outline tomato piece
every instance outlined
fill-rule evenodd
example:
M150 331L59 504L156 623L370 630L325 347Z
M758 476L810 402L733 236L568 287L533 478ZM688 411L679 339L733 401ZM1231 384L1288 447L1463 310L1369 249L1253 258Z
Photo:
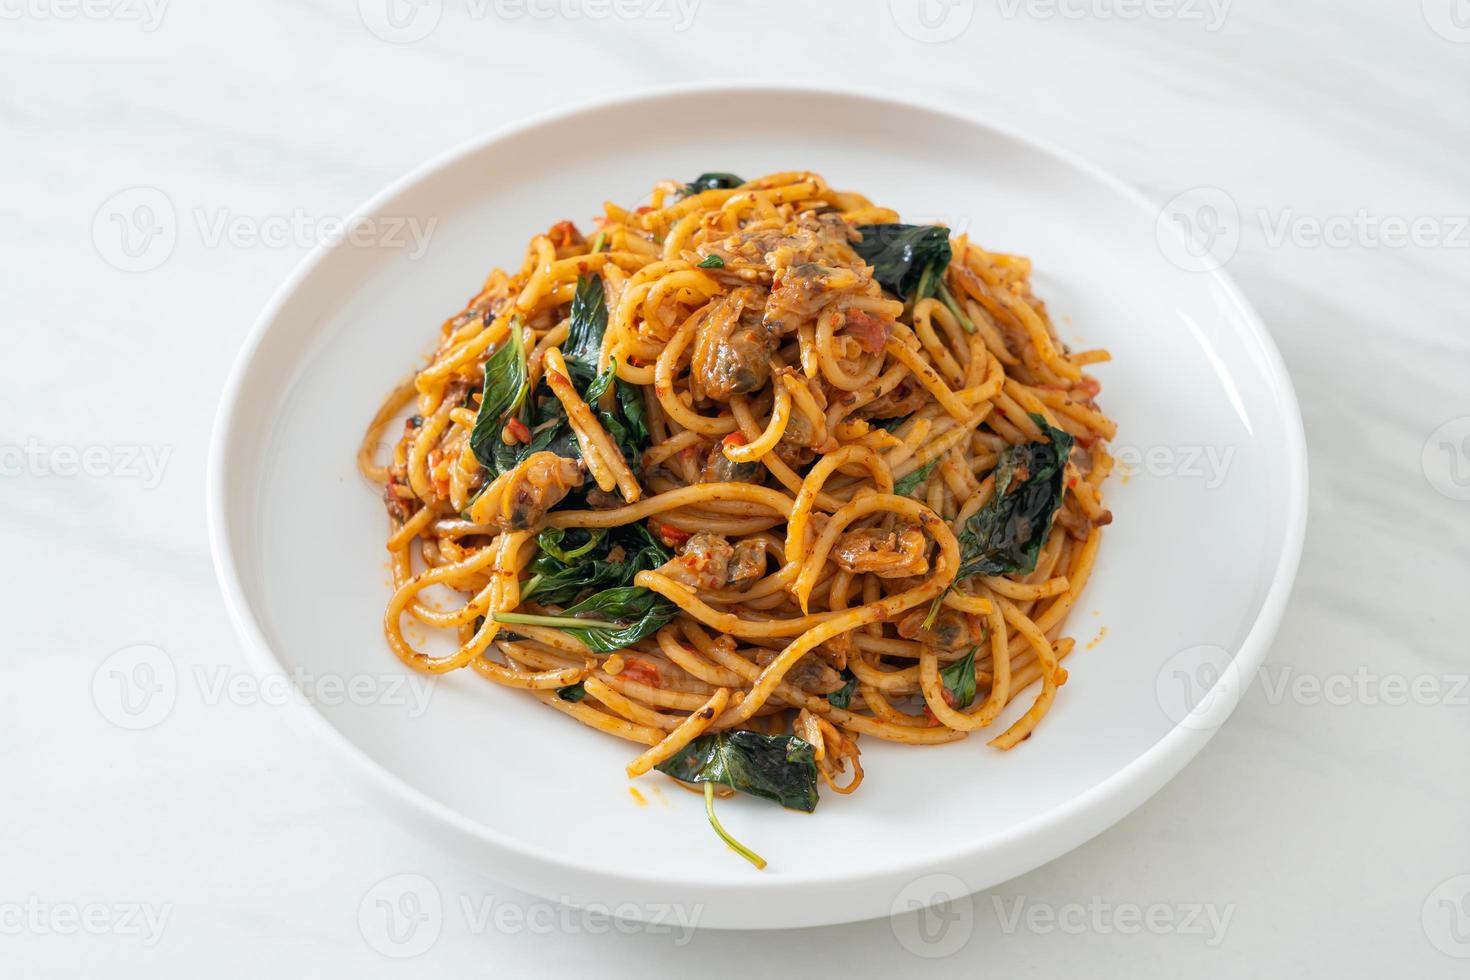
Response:
M676 548L687 542L692 536L692 532L687 532L668 523L657 523L652 525L652 529L657 537L668 547Z
M645 660L637 658L630 658L625 661L622 671L617 675L619 678L657 688L661 686L661 675L657 666Z
M876 354L883 350L891 334L894 321L877 317L862 310L848 311L845 324L847 335L853 337L865 351Z
M521 444L527 444L532 440L532 435L528 427L519 418L511 417L506 423L505 428L512 439Z

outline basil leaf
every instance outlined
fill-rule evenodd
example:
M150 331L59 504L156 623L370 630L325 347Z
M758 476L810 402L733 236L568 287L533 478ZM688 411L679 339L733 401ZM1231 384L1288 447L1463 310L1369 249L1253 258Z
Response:
M538 534L537 541L541 553L548 555L562 563L570 562L596 549L606 532L602 529L593 529L548 527ZM567 539L579 534L588 538L584 543L563 547L568 543Z
M487 470L496 471L495 449L503 444L500 437L507 416L520 408L528 392L528 369L521 324L518 318L512 321L509 336L484 364L484 378L481 404L470 437L471 449L475 457Z
M593 408L603 426L634 468L650 439L645 417L645 408L640 389L617 378L615 365L610 363L600 374L597 369L609 315L601 276L579 277L569 316L568 336L560 347L575 385L580 389L586 384L581 397ZM612 410L603 409L600 402L610 388L615 388L617 406Z
M627 429L629 440L640 452L649 442L651 438L646 419L646 407L641 387L618 379L616 383L616 395Z
M911 473L895 482L893 494L903 496L910 496L922 484L926 481L939 462L939 458L938 457Z
M562 700L574 703L579 702L585 697L587 693L583 684L579 682L575 684L562 687L557 689L556 693Z
M544 399L541 412L547 416L538 424L527 423L533 430L532 441L527 444L506 444L497 439L491 453L493 463L492 472L498 475L508 472L535 452L548 451L565 458L581 459L580 446L556 398Z
M587 387L583 395L583 400L596 410L597 403L612 385L616 377L615 365L609 364L608 368L602 373L596 376Z
M1030 416L1047 436L1048 441L1034 441L1006 448L1000 455L994 475L994 487L990 501L968 520L958 539L961 546L961 565L956 578L961 579L974 575L1024 574L1032 572L1065 492L1065 466L1074 442L1072 435L1048 425L1039 414Z
M660 542L646 524L640 523L624 525L611 529L610 543L621 545L625 552L620 564L633 566L640 570L656 568L672 558L674 553ZM630 580L633 573L629 572Z
M595 411L601 423L636 472L640 467L639 462L643 450L651 438L647 428L645 407L639 387L616 378L616 367L610 363L607 370L597 376L587 388L584 399ZM599 402L610 387L615 387L617 407L611 411L601 409Z
M947 666L940 671L940 677L944 685L956 699L956 708L962 709L972 704L976 696L976 679L974 666L975 654L979 648L977 644L962 659Z
M567 337L559 347L578 389L590 383L598 376L598 367L608 315L603 283L600 275L579 276L570 311ZM590 394L584 398L591 404L593 398Z
M513 333L518 361L504 352L506 345L486 362L486 395L470 441L476 458L494 475L504 475L536 452L547 451L566 458L581 459L581 449L560 402L542 382L528 398L526 356L518 329ZM560 348L574 386L593 410L635 470L650 437L640 388L617 379L613 364L600 374L596 371L609 315L601 276L579 276L571 307L567 337ZM519 417L533 433L529 444L505 444L500 437L504 421L491 414L499 408L502 414L519 411ZM602 397L616 384L616 406L609 411L601 408ZM579 504L584 495L575 492L567 498L571 505ZM520 386L504 400L512 382ZM492 377L505 379L492 385ZM497 398L492 403L492 387Z
M948 229L942 226L922 226L889 223L855 226L864 238L852 247L874 270L874 278L887 290L904 301L936 297L945 305L968 333L976 332L974 324L943 282L953 256Z
M686 197L705 191L713 189L729 189L737 187L745 183L743 179L731 173L725 172L708 172L702 174L689 184L685 185L682 196Z
M941 226L922 226L891 223L855 226L864 238L851 246L874 270L874 277L881 286L902 300L919 299L934 295L934 282L947 268L952 258L948 229Z
M850 706L852 697L858 683L857 677L848 669L844 669L841 675L846 680L843 686L827 695L827 699L832 706L842 709L846 709Z
M561 605L575 602L580 596L589 591L622 584L620 569L610 563L594 560L585 560L574 566L568 565L559 566L552 570L537 572L535 562L532 567L533 576L522 590L522 599L526 601L533 599L542 603Z
M561 628L581 641L594 653L608 653L624 649L666 625L678 611L678 607L659 594L640 587L621 587L603 590L565 610L560 616L567 618L598 617L597 622L616 625L590 625L586 628L565 626Z
M789 808L809 812L814 811L818 802L817 773L812 745L794 736L776 736L741 730L702 734L674 756L655 768L686 783L713 783L778 803Z
M563 416L555 419L554 423L537 429L531 442L521 449L520 460L536 452L547 451L564 458L575 459L581 458L580 445L566 418Z
M724 268L725 263L722 257L715 254L711 254L697 264L697 268L709 269Z
M670 559L671 553L660 544L641 522L614 528L600 535L592 547L562 552L562 537L547 538L555 529L549 529L538 536L539 553L528 566L532 576L522 591L522 600L534 598L541 603L564 605L571 603L590 590L631 586L636 572L657 568ZM617 561L610 560L610 552L615 545L623 550Z

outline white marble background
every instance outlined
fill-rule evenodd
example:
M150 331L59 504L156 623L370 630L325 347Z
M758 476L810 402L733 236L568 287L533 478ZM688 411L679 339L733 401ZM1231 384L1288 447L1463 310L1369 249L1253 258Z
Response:
M806 0L802 3L626 0L601 19L597 0L425 0L393 29L381 0L0 0L0 453L6 626L0 692L0 976L39 976L638 975L682 969L709 976L839 972L893 976L1466 976L1469 960L1470 784L1470 235L1470 3L1460 0ZM141 732L116 727L94 699L94 676L111 653L137 643L160 647L188 675L226 679L246 671L211 574L203 515L205 448L220 385L255 314L311 241L218 240L186 220L165 262L122 252L114 194L156 187L182 212L255 230L345 214L396 175L486 129L594 96L689 80L729 78L859 83L966 111L1048 138L1099 162L1161 203L1200 185L1228 193L1240 240L1229 267L1274 332L1299 390L1311 450L1312 514L1302 574L1267 670L1224 731L1177 780L1127 820L1076 852L980 897L925 944L913 919L779 933L656 934L557 911L453 860L388 820L276 706L184 688L169 715ZM374 883L400 872L427 876L445 898L442 928L426 953L405 962L383 956L359 929L359 910Z

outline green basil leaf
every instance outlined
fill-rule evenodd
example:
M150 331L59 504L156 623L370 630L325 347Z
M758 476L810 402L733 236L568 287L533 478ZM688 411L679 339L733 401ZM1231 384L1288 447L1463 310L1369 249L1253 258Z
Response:
M579 277L569 316L568 336L560 347L573 384L636 471L650 437L641 390L618 379L613 364L600 374L596 371L608 317L605 295L600 275ZM480 462L495 476L509 472L535 452L547 451L569 459L581 459L580 446L560 402L543 382L527 398L525 352L520 350L520 394L511 408L533 433L529 444L506 444L499 438L504 422L492 426L485 406L492 404L486 397L472 437L472 448ZM563 506L581 506L586 491L569 494ZM612 409L602 408L602 397L615 385L616 397ZM487 386L493 373L503 368L495 362L499 352L487 364Z
M522 405L528 393L528 369L521 324L516 318L511 324L509 336L485 362L482 399L470 437L471 450L478 461L488 470L497 471L495 448L503 444L500 437L507 416L517 411Z
M559 347L576 386L581 389L598 377L598 367L608 315L604 289L601 275L579 276L570 311L567 337ZM584 396L586 401L592 403L593 397Z
M640 453L648 444L651 438L646 419L646 407L641 387L618 379L616 383L616 392L619 406L626 424L629 440Z
M994 475L994 487L990 501L968 520L959 537L961 562L957 580L974 575L1025 574L1033 571L1065 492L1065 466L1075 440L1069 433L1050 427L1039 414L1030 415L1047 437L1047 441L1035 441L1009 447L1001 452Z
M895 482L893 493L902 496L910 496L922 484L927 480L940 461L937 457L918 469Z
M888 223L855 226L864 239L852 245L854 249L874 270L874 277L882 287L902 300L921 299L935 295L936 284L950 264L952 253L948 229L941 226L922 226Z
M605 529L596 529L548 527L538 534L537 542L540 552L547 555L562 563L568 563L589 553L596 550L606 533ZM579 544L571 540L579 537L587 538Z
M585 697L587 693L583 684L579 682L575 684L562 687L557 689L556 693L562 700L575 703L580 701Z
M546 536L554 529L545 530L538 538L538 553L528 566L532 576L522 590L522 600L536 599L540 603L564 606L575 602L586 592L609 588L630 586L637 572L657 568L670 559L671 553L656 540L642 522L609 529L600 535L594 546L585 550L579 549L567 558L560 553L562 538L553 538L548 548ZM622 548L616 561L611 560L610 553L614 546Z
M697 264L697 267L707 269L724 268L725 263L722 257L715 254L711 254Z
M746 182L741 178L731 173L725 172L708 172L702 174L684 187L683 196L688 196L712 189L731 189L740 186Z
M608 368L601 374L597 375L587 387L583 395L583 399L596 410L598 402L612 385L616 377L615 365L609 364Z
M776 736L741 730L703 734L656 769L687 783L713 783L775 802L792 809L813 812L818 802L817 772L812 745L794 736Z
M554 415L533 428L532 442L525 444L506 444L498 440L491 453L493 465L489 469L499 476L513 469L533 453L547 451L564 458L581 459L580 445L564 415Z
M874 270L874 278L886 289L902 300L936 297L947 307L967 332L975 332L975 325L944 283L944 275L952 259L949 230L942 226L919 226L890 223L857 226L864 240L852 246Z
M639 470L641 455L651 437L647 428L645 407L639 387L616 378L616 367L610 363L607 370L597 376L587 388L583 399L593 408L602 424L635 471ZM616 407L610 411L601 408L600 401L611 386L616 392Z
M858 683L857 677L848 669L844 669L841 675L845 680L844 686L828 694L827 699L832 706L842 709L846 709L850 706L852 697Z
M976 696L975 655L979 648L977 644L963 658L947 666L940 671L940 676L944 685L956 699L958 709L963 709L973 703Z
M598 623L611 623L615 626L561 627L582 642L595 653L609 653L624 649L666 625L678 611L674 604L659 594L640 587L621 587L602 590L563 611L561 618L581 618L596 617Z

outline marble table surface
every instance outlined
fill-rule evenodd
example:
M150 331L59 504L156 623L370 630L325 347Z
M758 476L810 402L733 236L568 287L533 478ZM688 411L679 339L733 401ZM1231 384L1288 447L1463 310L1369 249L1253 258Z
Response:
M0 0L0 482L7 620L14 630L0 654L0 975L19 977L571 975L631 976L679 969L725 977L803 971L893 976L1450 977L1470 969L1470 388L1470 4L1460 0L425 0ZM218 686L247 671L211 572L202 501L207 439L222 381L264 300L309 248L324 216L342 216L407 168L490 128L599 95L722 77L862 85L974 114L1062 144L1130 181L1162 206L1194 187L1220 188L1233 206L1231 271L1271 328L1299 390L1310 449L1311 517L1298 587L1266 668L1224 730L1168 788L1098 839L950 914L761 934L651 929L559 908L508 888L390 820L270 697L223 697ZM163 650L190 679L165 716L122 727L105 665L116 652L141 645ZM368 925L385 878L422 875L444 899L431 939L414 959ZM149 243L148 188L188 215L162 257Z

